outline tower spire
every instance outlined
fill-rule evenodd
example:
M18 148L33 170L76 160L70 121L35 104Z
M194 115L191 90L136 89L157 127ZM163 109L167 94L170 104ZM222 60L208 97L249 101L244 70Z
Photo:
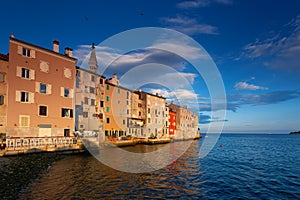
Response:
M92 49L88 64L90 69L90 71L95 72L93 73L98 73L98 67L97 60L96 56L94 43L92 43Z

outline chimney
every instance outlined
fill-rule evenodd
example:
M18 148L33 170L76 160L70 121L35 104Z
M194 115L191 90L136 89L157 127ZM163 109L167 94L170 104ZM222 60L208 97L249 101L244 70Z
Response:
M113 76L116 80L117 78L117 74L115 73L114 72Z
M72 57L72 49L67 47L65 49L65 55L70 56L68 57Z
M59 41L57 40L53 40L53 51L59 53Z

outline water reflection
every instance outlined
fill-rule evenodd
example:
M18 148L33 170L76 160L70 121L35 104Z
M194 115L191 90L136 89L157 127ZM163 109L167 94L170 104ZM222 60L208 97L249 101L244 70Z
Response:
M28 192L20 195L20 199L74 199L117 198L117 199L124 198L166 198L193 197L197 193L199 199L199 190L201 190L201 174L199 158L199 148L198 141L194 141L192 145L182 157L165 168L149 173L140 173L140 174L121 172L108 167L89 155L74 155L58 162L38 181L33 184ZM125 150L137 153L141 151L145 153L161 147L159 145L148 146L146 145L140 145L135 147L126 147ZM175 151L174 146L170 145L170 152Z

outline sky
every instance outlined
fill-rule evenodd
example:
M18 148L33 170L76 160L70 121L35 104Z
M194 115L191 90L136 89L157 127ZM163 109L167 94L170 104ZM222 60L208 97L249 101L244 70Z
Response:
M60 40L60 50L66 47L72 48L74 56L78 58L77 66L81 66L89 52L92 43L99 44L118 33L137 28L150 27L158 27L171 29L187 35L202 46L209 55L216 65L224 84L226 95L226 107L213 107L215 111L226 110L226 117L213 117L210 103L212 98L207 88L207 84L192 64L180 56L156 49L142 49L129 52L116 61L103 74L108 77L117 72L121 77L136 66L151 63L158 63L169 66L184 78L192 88L184 87L168 88L149 84L143 87L151 92L156 92L167 97L168 101L180 99L192 109L196 109L200 117L199 125L203 133L211 126L217 126L224 123L223 133L287 133L300 130L300 4L298 0L281 1L275 0L200 0L178 1L174 0L154 1L143 0L113 1L60 1L56 0L46 1L12 1L1 1L1 10L0 53L7 54L9 47L9 36L13 33L16 38L47 48L52 49L52 40ZM173 40L164 40L164 44L175 47L182 55L192 58L199 57L199 51L188 44ZM115 58L121 55L118 51L107 51L108 47L96 46L98 62L100 69L108 58ZM170 71L161 70L161 76L173 81L172 85L181 85ZM158 47L159 43L153 43L150 47ZM155 65L157 70L163 65Z

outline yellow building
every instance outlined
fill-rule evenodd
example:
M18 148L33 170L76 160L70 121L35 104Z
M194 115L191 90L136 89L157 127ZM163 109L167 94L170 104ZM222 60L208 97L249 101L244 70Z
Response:
M7 109L7 135L15 137L33 137L66 136L71 136L74 130L73 106L74 108L73 98L73 94L75 82L76 64L76 59L72 57L72 49L66 48L64 54L59 53L59 41L53 41L53 50L46 49L42 47L22 41L11 36L9 50L9 66L7 78L8 88L9 86Z

